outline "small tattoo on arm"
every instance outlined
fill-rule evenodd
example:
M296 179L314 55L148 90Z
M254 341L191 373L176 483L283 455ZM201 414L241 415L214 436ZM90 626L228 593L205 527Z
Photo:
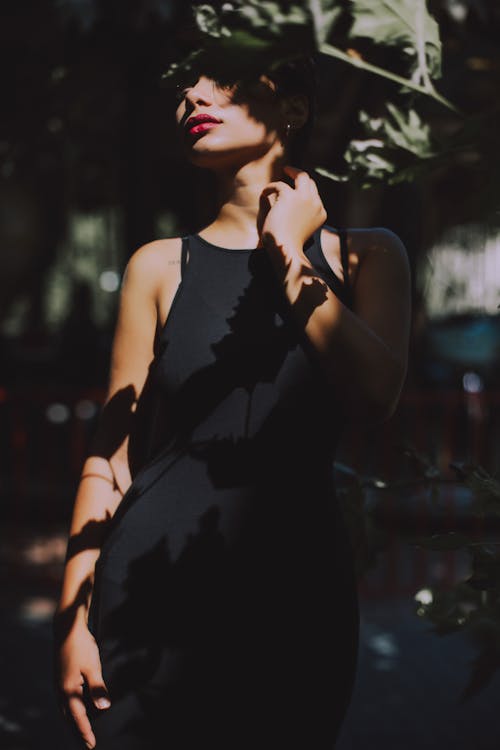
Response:
M180 264L180 259L175 259L177 260L169 260L167 261L168 265L176 265Z

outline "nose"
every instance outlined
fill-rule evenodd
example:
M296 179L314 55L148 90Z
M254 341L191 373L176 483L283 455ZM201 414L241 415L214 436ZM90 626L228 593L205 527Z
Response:
M205 76L201 76L194 85L188 88L185 93L185 99L192 104L201 103L205 103L205 104L213 102L214 97L213 94L213 81Z

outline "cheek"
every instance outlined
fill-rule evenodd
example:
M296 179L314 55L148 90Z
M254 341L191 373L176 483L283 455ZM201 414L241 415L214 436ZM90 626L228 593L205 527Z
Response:
M228 121L228 127L231 133L236 137L245 141L258 142L266 141L272 139L273 134L272 129L272 125L261 120L252 118L251 116L240 116Z
M181 126L181 122L183 114L183 109L181 104L174 112L174 122L178 130Z
M174 115L177 122L178 123L181 121L186 112L186 104L181 98L174 106Z

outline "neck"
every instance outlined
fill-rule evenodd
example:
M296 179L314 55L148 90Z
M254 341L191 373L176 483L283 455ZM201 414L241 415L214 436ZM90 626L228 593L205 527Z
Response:
M254 160L236 168L222 169L215 171L216 193L216 205L215 218L207 228L212 236L223 233L228 244L248 247L257 247L259 240L257 222L260 195L264 187L271 182L280 180L288 181L288 177L283 173L283 165L287 163L282 155L271 162L264 159Z

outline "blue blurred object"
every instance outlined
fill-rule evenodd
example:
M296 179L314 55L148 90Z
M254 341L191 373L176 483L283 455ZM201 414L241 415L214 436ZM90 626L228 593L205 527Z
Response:
M493 365L500 361L500 316L477 316L465 317L459 316L430 324L427 332L428 352L431 357L451 364L481 368Z
M476 378L480 390L497 382L500 369L500 315L472 314L463 314L429 321L424 334L420 354L419 368L426 382L430 384L459 387L469 392L476 391L471 378Z

